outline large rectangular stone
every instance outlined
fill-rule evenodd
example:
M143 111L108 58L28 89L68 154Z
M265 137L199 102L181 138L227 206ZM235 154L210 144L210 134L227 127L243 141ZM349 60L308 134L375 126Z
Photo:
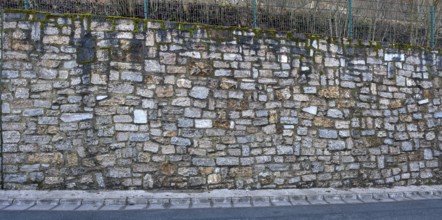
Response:
M220 157L216 158L216 164L220 166L228 166L239 165L239 158L233 157Z
M64 122L73 122L86 120L93 119L93 114L91 113L65 113L61 115L60 119Z
M216 166L215 161L214 159L210 158L193 158L192 160L192 164L196 166L206 166L211 167Z
M321 129L319 131L319 137L322 138L331 139L335 139L338 137L338 133L337 130Z

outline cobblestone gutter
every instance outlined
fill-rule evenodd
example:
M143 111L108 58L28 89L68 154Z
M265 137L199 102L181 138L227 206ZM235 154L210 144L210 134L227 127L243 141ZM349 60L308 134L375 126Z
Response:
M55 15L30 12L7 11L3 20L2 123L4 188L9 189L197 189L232 188L236 189L395 186L441 183L441 83L442 57L438 51L390 46L284 33L116 18L97 18L80 15Z

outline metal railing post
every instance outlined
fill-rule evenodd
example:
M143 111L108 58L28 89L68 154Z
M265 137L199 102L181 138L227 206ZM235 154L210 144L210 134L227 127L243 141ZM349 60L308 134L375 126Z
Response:
M253 0L253 28L257 28L257 0Z
M430 14L430 19L431 19L430 23L431 27L430 28L431 30L430 35L431 33L430 40L430 47L433 48L434 48L435 44L435 9L434 4L432 7L431 5Z
M148 17L148 0L144 0L144 18L147 19Z
M29 9L29 0L24 0L24 9L27 10Z
M353 9L352 4L352 0L348 0L348 38L352 39L353 37L353 22L352 7Z
M3 81L3 58L4 50L3 52L4 38L4 33L3 24L5 16L4 15L4 10L0 9L1 22L0 25L0 86L1 84L0 91L0 96L2 96L3 90L3 85L2 87ZM4 150L3 145L3 139L2 120L0 120L0 174L1 190L4 190L4 178L5 180L4 171L4 158L3 154ZM3 102L0 98L0 106L2 106ZM0 111L0 118L4 118L2 116L2 111Z

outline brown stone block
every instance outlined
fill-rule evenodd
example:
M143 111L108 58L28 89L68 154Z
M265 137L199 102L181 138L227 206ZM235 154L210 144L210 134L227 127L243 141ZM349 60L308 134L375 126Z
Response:
M334 124L333 120L327 118L321 117L315 117L313 122L315 126L320 127L333 127L334 125Z
M30 163L34 163L53 164L62 164L63 162L63 156L61 153L57 152L55 153L38 153L30 154L27 161Z
M225 78L224 77L221 81L220 86L222 89L227 89L225 90L232 89L236 89L237 87L237 82L234 80L229 79Z
M341 92L339 87L335 86L330 86L332 87L327 87L320 90L319 92L319 96L329 99L333 99L338 98L341 96L340 92Z
M132 165L132 171L136 173L154 172L158 171L158 164L154 163L137 163Z
M188 70L190 75L199 76L207 76L212 75L213 71L213 68L211 64L206 61L207 62L201 61L190 61L190 62L188 65Z
M166 97L172 97L174 95L174 91L173 86L169 85L167 86L160 86L156 88L155 92L158 98L159 96L159 98Z
M222 128L226 129L230 128L230 122L225 120L215 120L214 123L213 127L214 126L216 128Z
M395 101L391 101L389 105L389 108L395 109L399 108L403 106L403 100L393 100Z
M167 163L163 163L160 168L162 174L169 176L175 173L177 169L177 166L174 164Z
M240 100L242 101L236 100L228 100L227 102L227 106L229 109L240 110L247 110L249 105L249 102L245 100Z

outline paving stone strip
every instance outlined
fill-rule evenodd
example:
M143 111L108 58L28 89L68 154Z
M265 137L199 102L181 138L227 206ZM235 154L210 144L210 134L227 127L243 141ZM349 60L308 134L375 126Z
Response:
M186 209L217 208L236 208L255 207L288 206L316 205L339 204L372 203L405 201L409 200L442 199L442 185L432 187L408 187L385 189L351 189L347 190L325 189L281 190L261 190L257 191L235 190L217 190L209 192L159 192L151 193L144 191L108 191L98 192L76 191L48 191L44 192L38 191L0 191L0 211L21 211L25 210L34 211L50 210L59 211L129 210L139 210Z

